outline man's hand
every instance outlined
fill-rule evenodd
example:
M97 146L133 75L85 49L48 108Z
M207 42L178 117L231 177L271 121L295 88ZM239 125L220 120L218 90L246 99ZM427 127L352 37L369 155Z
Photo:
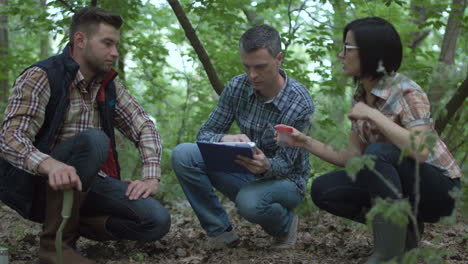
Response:
M242 156L237 156L237 158L236 163L237 163L243 166L248 169L251 173L256 174L261 174L265 172L270 168L270 164L268 159L260 149L256 147L255 152L252 159Z
M129 200L137 200L141 198L145 199L151 195L155 195L158 189L159 184L159 180L157 179L146 179L142 181L140 180L125 180L125 182L129 183L129 185L126 192L126 196L128 196Z
M251 142L251 141L247 135L243 134L236 134L234 135L226 135L222 137L220 141L223 142Z
M39 174L47 175L49 185L54 191L63 190L74 188L79 191L83 190L82 189L82 184L80 179L76 172L75 168L52 158L51 156L40 163L38 170Z

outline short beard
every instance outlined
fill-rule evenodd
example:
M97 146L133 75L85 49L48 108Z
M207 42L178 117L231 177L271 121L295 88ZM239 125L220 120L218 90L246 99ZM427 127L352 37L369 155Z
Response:
M88 64L91 69L95 74L96 77L101 77L106 75L111 69L112 68L106 69L103 68L105 67L100 67L94 63L89 63L91 64Z
M96 62L94 54L88 50L86 50L85 54L85 60L87 64L90 69L95 75L95 77L100 77L104 76L110 71L112 67L109 67L107 70L103 63L101 66L100 64Z

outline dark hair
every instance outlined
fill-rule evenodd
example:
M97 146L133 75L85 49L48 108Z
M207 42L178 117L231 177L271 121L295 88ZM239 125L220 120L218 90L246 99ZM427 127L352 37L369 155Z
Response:
M281 52L281 41L280 36L277 30L270 26L266 25L261 25L252 28L248 30L241 36L239 44L241 50L248 52L252 52L262 48L266 48L268 50L269 54L275 57Z
M379 63L380 61L387 74L389 74L398 70L401 64L402 58L402 44L398 33L392 25L384 19L377 17L367 17L352 21L344 28L343 37L343 42L345 40L347 32L351 30L354 34L356 44L359 48L359 55L361 70L361 77L370 77L373 79L377 79L382 77L385 73L378 71Z
M116 28L116 29L120 29L123 22L121 16L109 12L103 9L95 7L87 7L81 9L73 15L72 20L69 31L69 35L70 43L73 44L74 35L77 31L81 31L86 33L90 35L94 34L97 30L99 25L102 23L108 24Z

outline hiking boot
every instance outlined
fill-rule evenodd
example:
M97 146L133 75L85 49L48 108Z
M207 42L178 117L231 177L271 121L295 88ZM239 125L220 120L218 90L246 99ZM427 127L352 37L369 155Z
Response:
M413 225L413 223L408 223L408 227L407 231L405 247L405 252L419 247L419 244L421 240L422 235L424 231L424 224L422 221L418 221L417 224L418 229L416 233L416 231Z
M381 214L377 214L372 221L373 231L374 244L373 253L370 257L365 264L379 264L396 258L398 262L398 260L404 253L405 244L407 231L407 226L402 226L389 220L384 218Z
M214 249L218 249L226 247L234 247L238 245L240 241L236 231L234 230L230 230L232 231L227 231L217 236L213 237L208 237L208 243L210 247Z
M54 191L47 185L45 220L43 226L43 230L39 235L39 263L44 264L72 263L75 264L95 264L95 262L80 255L76 250L76 243L79 237L78 231L79 219L79 210L82 198L78 191L73 191L74 195L71 215L66 224L63 230L62 252L63 262L58 258L55 244L57 231L62 221L61 213L63 197L63 191Z
M275 240L272 246L272 248L281 249L294 248L297 238L297 232L299 220L297 215L293 213L293 216L291 224L289 230L285 235L281 236L275 237Z
M81 216L79 222L79 234L82 236L95 241L102 241L117 240L117 238L112 235L106 228L106 223L109 217L110 216L95 216L87 217Z

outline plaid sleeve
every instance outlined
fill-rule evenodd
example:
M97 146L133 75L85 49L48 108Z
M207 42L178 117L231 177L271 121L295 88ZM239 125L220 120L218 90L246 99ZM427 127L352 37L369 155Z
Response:
M273 157L269 158L270 168L264 173L264 177L276 177L283 178L288 177L291 172L304 171L302 170L308 171L310 170L309 157L309 153L299 148L286 146L287 147L281 147ZM310 118L313 113L313 109L312 111L306 112L293 123L295 124L289 124L294 127L300 131L304 131L306 134L310 129L311 125ZM299 168L295 168L295 165L301 167ZM298 155L300 151L303 155ZM304 176L307 174L303 174Z
M5 116L0 131L0 155L14 166L33 174L38 174L37 170L40 163L49 157L49 156L39 151L33 144L34 139L41 127L44 121L45 109L50 97L50 88L46 73L38 67L31 67L18 77L12 89L5 112Z
M116 81L117 102L116 105L116 118L115 116L116 127L138 147L143 166L142 175L143 179L160 179L161 175L160 162L161 162L162 146L160 136L155 127L155 125L148 115L132 95L129 94L120 82Z
M401 104L402 106L402 110L400 118L402 124L405 128L409 128L417 126L426 125L432 125L432 120L430 116L430 105L428 99L426 95L422 90L418 89L412 89L404 93Z
M233 106L233 98L231 95L231 91L233 88L238 86L238 84L234 83L233 84L234 80L230 80L232 81L226 86L221 95L219 99L217 104L214 109L210 114L206 122L202 126L199 131L197 135L197 140L202 141L219 142L223 136L227 134L230 127L234 120L235 115Z

